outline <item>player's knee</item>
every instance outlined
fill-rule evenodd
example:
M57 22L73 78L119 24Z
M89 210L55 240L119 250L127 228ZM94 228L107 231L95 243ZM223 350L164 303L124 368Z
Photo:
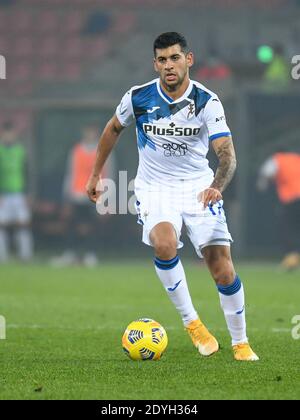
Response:
M161 240L155 244L154 249L155 247L155 253L158 258L166 260L171 259L175 257L177 252L177 244L175 240L171 239L167 240Z
M229 248L221 247L208 247L203 250L206 262L213 277L217 285L223 286L227 286L233 283L236 275Z
M223 286L227 286L233 283L235 276L235 272L233 267L229 265L230 266L224 267L216 267L216 268L212 270L212 274L215 281L217 285Z

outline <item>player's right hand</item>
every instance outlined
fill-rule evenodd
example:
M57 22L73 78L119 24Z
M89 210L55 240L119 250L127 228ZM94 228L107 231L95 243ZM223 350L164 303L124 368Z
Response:
M219 201L222 200L222 195L220 191L218 189L214 188L207 188L207 189L203 191L198 194L198 201L203 203L204 209L206 209L210 204L214 205L215 204Z
M99 187L99 183L101 183L101 180L99 176L91 175L87 183L86 187L86 191L89 199L94 203L96 203L101 194L100 188Z

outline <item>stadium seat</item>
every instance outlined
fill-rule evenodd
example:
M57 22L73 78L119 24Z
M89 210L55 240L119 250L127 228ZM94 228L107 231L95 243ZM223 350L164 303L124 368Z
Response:
M112 18L110 14L101 10L96 10L92 12L91 12L87 18L84 28L82 33L86 35L97 35L106 33L110 28L112 23Z
M107 51L109 47L108 41L107 41L106 37L98 37L94 38L92 37L84 40L85 49L84 50L84 54L87 58L94 59L102 57Z
M128 12L130 13L125 13L118 15L115 19L112 30L116 33L127 33L131 31L136 21L136 15L133 13Z
M16 10L13 14L12 19L13 23L10 27L12 32L16 34L24 33L28 34L32 30L33 26L35 23L34 17L32 13L25 10Z
M0 36L0 50L2 54L7 55L11 52L11 48L10 48L12 44L10 38L6 35L2 35L4 36Z
M32 56L35 52L34 44L34 40L33 37L25 37L19 36L14 39L13 44L12 52L15 57L22 58L20 57L28 58Z
M37 21L34 29L40 33L55 33L55 32L58 28L60 21L59 14L53 11L41 11L37 16Z
M38 55L43 58L48 58L57 56L59 54L60 46L59 38L55 36L48 36L44 38L42 38L39 42L38 46L37 55Z
M9 15L6 11L4 11L0 10L0 32L2 37L2 34L6 34L10 28L10 23L8 19Z
M13 88L13 92L15 96L22 97L27 96L31 94L33 90L33 82L31 81L26 80L26 81L20 83L14 84Z
M80 32L84 22L85 18L84 14L80 11L74 11L67 13L63 20L63 31L69 34L74 33L78 33Z
M19 61L16 61L11 63L10 73L10 77L9 78L13 81L22 81L29 80L34 77L33 76L33 66L31 60L23 60Z
M58 78L59 72L58 66L55 61L48 61L50 62L45 62L40 64L37 69L37 79L46 81L55 80Z
M63 45L62 50L63 55L66 57L72 58L73 59L80 58L83 51L83 42L81 38L80 37L70 36L71 37L67 38Z
M66 62L61 68L60 78L65 80L68 81L76 81L80 79L81 75L81 65L80 61L69 61L71 62Z

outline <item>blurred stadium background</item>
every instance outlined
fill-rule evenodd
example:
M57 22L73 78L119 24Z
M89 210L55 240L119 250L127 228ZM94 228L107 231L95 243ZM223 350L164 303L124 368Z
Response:
M6 58L7 80L0 80L0 126L8 120L16 125L20 137L26 144L30 162L29 191L33 198L33 230L37 256L54 255L66 249L64 220L61 215L62 201L62 187L68 155L73 145L80 140L81 129L87 124L97 122L100 130L112 114L125 91L131 86L143 83L155 77L152 67L152 46L154 38L160 33L171 30L182 32L187 38L197 58L191 76L219 94L224 104L229 124L232 129L238 154L239 167L234 181L225 196L228 217L232 233L235 237L234 254L242 258L273 258L281 255L278 202L274 188L261 195L255 188L258 170L263 161L279 146L285 145L292 150L300 152L300 81L293 80L290 73L292 56L300 54L300 0L268 0L264 1L218 0L164 0L51 0L0 0L0 54ZM130 215L103 216L93 235L100 257L118 254L124 257L149 256L149 250L140 243L141 232L134 216ZM117 171L128 170L128 180L134 178L137 164L134 128L124 133L117 147L115 157ZM270 70L272 51L279 51L283 65L275 75ZM186 240L184 253L190 255L194 252Z

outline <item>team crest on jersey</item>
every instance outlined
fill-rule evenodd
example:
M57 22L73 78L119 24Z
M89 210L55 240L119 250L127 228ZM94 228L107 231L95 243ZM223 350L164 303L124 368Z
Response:
M194 102L192 102L188 105L187 109L188 109L187 119L190 119L194 117L195 115L195 106Z

